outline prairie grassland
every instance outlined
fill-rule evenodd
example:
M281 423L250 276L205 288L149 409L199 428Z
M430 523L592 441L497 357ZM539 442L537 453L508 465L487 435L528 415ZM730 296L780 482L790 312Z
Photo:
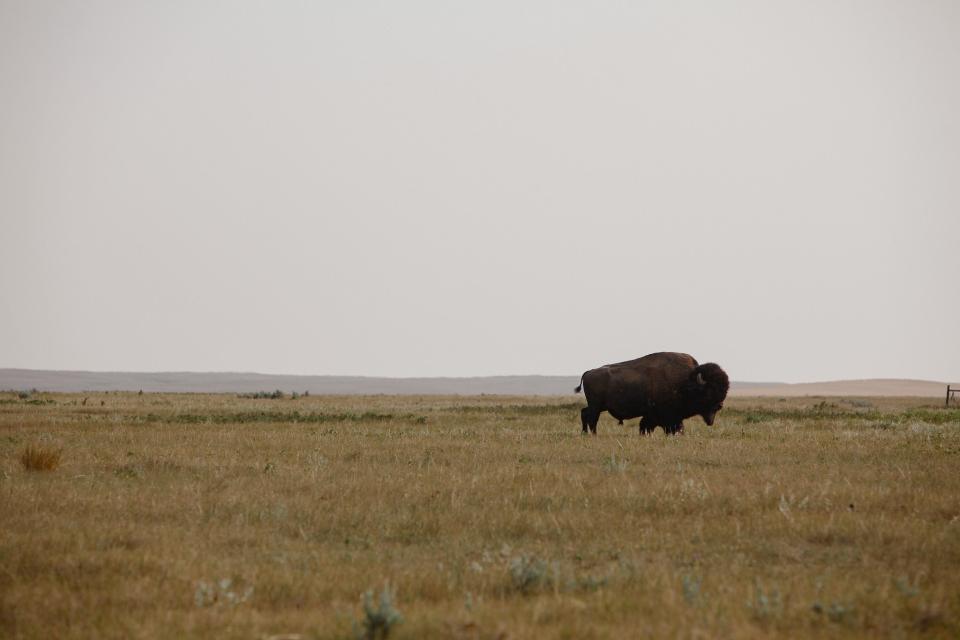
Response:
M690 419L684 437L642 436L604 415L596 438L580 436L580 398L428 397L327 397L244 399L225 395L35 394L28 399L0 393L0 638L135 637L350 638L363 628L362 593L390 586L403 619L390 638L846 637L960 635L960 412L924 399L729 399L714 428ZM19 460L29 445L63 452L59 468L29 473Z

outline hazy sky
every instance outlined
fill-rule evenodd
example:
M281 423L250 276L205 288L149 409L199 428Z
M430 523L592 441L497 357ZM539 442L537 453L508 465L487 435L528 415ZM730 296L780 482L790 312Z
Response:
M580 374L586 368L666 349L722 364L734 379L800 381L863 377L916 377L960 381L960 4L954 1L506 2L131 2L0 0L0 367L388 375Z

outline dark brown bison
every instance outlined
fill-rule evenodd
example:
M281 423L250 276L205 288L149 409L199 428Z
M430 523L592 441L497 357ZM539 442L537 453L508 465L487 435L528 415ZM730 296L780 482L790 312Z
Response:
M574 390L579 393L583 389L588 405L581 412L583 434L592 431L595 435L600 413L607 411L622 424L624 420L640 417L639 429L641 434L648 434L660 425L667 434L683 433L683 419L700 414L708 426L712 425L717 412L721 409L729 388L728 375L715 363L700 364L690 355L670 352L649 354L641 358L588 370L581 376L581 384Z

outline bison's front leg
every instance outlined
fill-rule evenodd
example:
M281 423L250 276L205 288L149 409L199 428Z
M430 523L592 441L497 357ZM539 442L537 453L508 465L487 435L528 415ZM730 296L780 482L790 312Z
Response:
M649 435L657 426L655 422L651 420L647 417L643 417L639 424L639 435Z
M669 435L683 435L684 431L684 425L682 421L680 421L675 423L668 428L665 428L666 433Z

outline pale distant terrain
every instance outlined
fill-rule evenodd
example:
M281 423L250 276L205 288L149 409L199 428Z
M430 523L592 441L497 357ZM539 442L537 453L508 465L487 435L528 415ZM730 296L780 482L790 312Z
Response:
M809 396L897 396L930 397L944 396L947 383L927 380L901 379L866 379L864 380L842 380L819 382L790 384L780 383L733 383L730 394L738 396L775 396L786 397Z
M571 395L579 380L577 375L565 376L520 375L514 376L390 378L381 377L285 375L221 372L200 373L192 372L103 372L12 369L0 369L0 389L33 389L61 392L118 391L221 393L237 393L275 390L326 395L477 395L481 394L558 396ZM772 382L732 382L730 394L736 396L895 396L936 397L944 395L946 382L906 379L866 379L789 384Z

